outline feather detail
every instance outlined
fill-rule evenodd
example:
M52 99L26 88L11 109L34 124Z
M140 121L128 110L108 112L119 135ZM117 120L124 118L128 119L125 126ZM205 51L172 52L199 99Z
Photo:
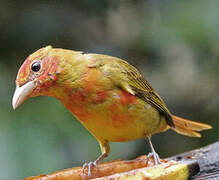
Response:
M120 82L119 86L131 94L136 96L153 106L155 108L162 114L166 117L166 121L167 123L170 127L174 127L174 123L172 119L171 114L165 104L161 97L158 95L149 83L139 72L136 68L129 64L127 62L120 59L116 58L116 62L114 62L114 68L112 69L110 74L113 74L113 71L117 73L114 77L119 76L117 79L116 83Z
M180 134L193 137L201 137L201 134L197 132L204 130L213 128L210 125L202 123L196 122L189 120L173 115L172 114L172 118L176 127L172 129L175 131Z
M123 89L133 95L135 95L135 93L129 85L130 84L124 83L121 84L121 85Z

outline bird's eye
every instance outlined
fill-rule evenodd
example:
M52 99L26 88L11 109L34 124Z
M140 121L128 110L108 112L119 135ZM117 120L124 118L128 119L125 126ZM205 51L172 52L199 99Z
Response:
M41 63L38 61L34 62L31 66L31 70L34 72L38 72L41 68Z

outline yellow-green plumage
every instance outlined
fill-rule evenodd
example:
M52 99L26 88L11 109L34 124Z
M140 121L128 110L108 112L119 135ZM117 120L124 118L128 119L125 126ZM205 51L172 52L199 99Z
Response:
M140 138L145 138L157 133L165 131L170 128L181 134L191 136L200 137L199 130L212 128L208 125L194 122L180 118L171 114L167 108L164 102L147 81L136 69L125 61L115 57L97 54L84 54L81 52L53 48L50 46L39 50L28 57L20 69L16 80L17 86L21 87L28 83L35 88L27 94L24 100L28 98L41 95L48 96L53 96L60 100L62 104L68 108L73 114L92 134L98 141L101 147L102 155L94 163L98 162L109 154L109 142L121 142L134 140ZM32 64L36 62L42 66L38 73L32 71ZM13 101L16 107L17 97Z
M86 94L84 100L74 102L74 98L68 97L64 100L60 99L63 97L58 97L65 106L72 111L87 129L98 139L102 141L128 141L152 135L156 132L162 131L168 127L165 122L165 117L159 112L163 110L160 108L167 109L165 105L158 95L155 94L153 89L145 80L141 81L142 77L135 68L119 58L115 58L110 56L94 54L77 54L77 61L87 62L82 67L78 67L77 75L80 74L77 80L66 78L67 77L74 73L75 67L75 59L70 62L68 58L62 58L68 60L68 62L64 61L60 63L60 67L63 67L65 74L64 76L60 73L58 82L63 85L71 87L72 94ZM106 94L101 102L96 102L96 95L103 92ZM136 91L133 90L140 90L145 92L145 97L141 97L135 96ZM75 106L80 107L77 111L81 111L80 108L84 109L84 113L77 115L78 112L70 109ZM121 104L121 94L125 94L125 98L127 98L127 102ZM84 119L83 114L89 114L89 118ZM69 64L73 63L74 65L70 68ZM64 92L61 94L70 94L65 92ZM131 98L133 102L128 102ZM127 117L127 121L123 119ZM113 115L115 118L111 119ZM90 83L89 87L86 86Z

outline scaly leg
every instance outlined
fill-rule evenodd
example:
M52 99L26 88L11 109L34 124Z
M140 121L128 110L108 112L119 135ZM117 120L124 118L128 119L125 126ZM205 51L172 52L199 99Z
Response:
M88 171L88 176L91 177L91 173L92 167L97 167L98 163L108 156L108 155L110 151L110 147L108 141L98 141L101 149L102 154L94 161L92 161L88 163L84 163L83 166L83 172L87 167Z
M152 155L153 156L155 165L157 165L161 163L159 156L154 149L154 148L151 141L151 137L149 137L151 136L147 137L147 139L151 149L151 153L149 153L148 157L149 159Z

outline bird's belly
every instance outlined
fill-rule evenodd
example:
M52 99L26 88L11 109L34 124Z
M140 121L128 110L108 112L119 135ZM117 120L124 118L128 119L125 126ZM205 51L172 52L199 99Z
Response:
M148 136L154 134L157 130L160 125L161 120L160 113L154 108L140 99L135 99L137 100L132 102L126 103L121 103L121 101L115 101L117 100L109 101L104 102L106 103L95 104L91 104L88 106L82 106L74 109L73 113L77 118L97 139L101 140L105 140L113 142L118 142L129 141Z

